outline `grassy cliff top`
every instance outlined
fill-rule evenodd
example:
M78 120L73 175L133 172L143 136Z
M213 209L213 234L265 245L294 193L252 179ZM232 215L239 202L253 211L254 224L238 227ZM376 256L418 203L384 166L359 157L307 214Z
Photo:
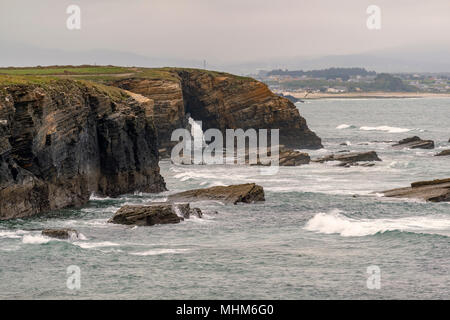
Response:
M200 69L167 67L161 68L122 67L118 66L102 66L82 65L80 66L67 66L23 67L16 67L0 68L0 84L5 84L18 82L25 83L28 81L34 83L47 82L49 78L53 79L64 78L89 80L106 84L109 82L126 78L135 78L154 79L172 81L179 81L178 73L184 71L195 72L204 72L215 77L223 76L241 80L253 80L252 78L239 76L221 72Z
M113 100L122 100L128 98L130 95L123 90L112 86L108 86L100 83L77 78L75 79L60 78L55 76L20 75L4 75L0 74L0 94L5 93L8 91L7 87L20 86L25 86L33 88L37 88L38 87L50 92L55 91L65 91L70 92L71 89L76 88L82 89L87 88L99 93L107 96Z

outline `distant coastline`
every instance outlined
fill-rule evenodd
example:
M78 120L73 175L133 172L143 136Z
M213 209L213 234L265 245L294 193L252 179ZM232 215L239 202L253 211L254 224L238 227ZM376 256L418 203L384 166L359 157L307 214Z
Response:
M434 97L439 98L446 98L450 97L450 93L438 93L416 92L367 92L333 93L324 93L320 92L316 93L309 93L305 98L306 92L300 92L282 91L283 95L290 95L301 100L327 99L334 98L350 99L365 98L381 99L386 98L430 98Z

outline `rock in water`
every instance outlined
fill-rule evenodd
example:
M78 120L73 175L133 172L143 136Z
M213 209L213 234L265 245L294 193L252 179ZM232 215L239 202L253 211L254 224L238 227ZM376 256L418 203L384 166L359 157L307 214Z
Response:
M448 150L444 150L435 155L436 156L450 156L450 149L446 149Z
M30 83L13 85L0 85L0 119L8 119L7 124L0 126L0 220L5 219L31 216L40 212L85 204L93 192L100 195L115 197L121 194L137 191L150 192L158 192L166 190L164 181L159 172L157 142L157 135L148 108L122 90L97 84L72 80L53 80L49 83L39 84Z
M259 201L264 201L264 191L262 187L253 183L246 184L225 186L219 186L201 189L196 189L174 194L169 196L169 200L178 201L193 200L191 201L202 200L216 200L235 204L239 202L248 203Z
M179 204L175 204L175 208L178 209L183 218L188 219L193 215L197 216L198 218L202 218L203 214L201 210L198 208L190 208L190 204L188 203L183 203Z
M307 164L309 164L311 159L310 158L309 154L282 147L279 151L278 164L280 166L297 166ZM255 158L258 158L258 160L257 165L270 166L272 162L268 161L267 163L262 163L256 153ZM270 151L266 154L270 155ZM245 160L248 161L248 159Z
M42 235L49 237L60 239L74 239L78 238L79 234L77 230L71 229L46 229L42 231Z
M389 190L380 192L387 197L404 198L409 198L418 199L435 202L446 202L450 201L450 178L448 179L441 179L429 181L421 181L412 183L410 187Z
M150 205L127 205L120 208L108 222L118 224L145 226L151 226L157 224L173 224L181 222L185 219L189 219L191 215L195 215L200 218L202 217L202 211L198 208L190 208L189 203L176 204L163 202L165 203L154 203Z
M115 214L108 222L110 223L130 225L149 226L157 224L169 224L178 223L184 219L178 216L173 208L171 204L161 203L163 204L153 204L148 206L134 205L127 205L120 208Z
M285 149L287 150L282 150L280 151L279 160L279 165L282 166L297 166L305 164L309 164L311 159L308 153L304 153L297 151L293 150L289 150Z
M382 161L374 150L369 152L353 152L342 154L333 154L320 158L312 160L312 162L317 162L322 163L330 161L340 161L342 166L353 164L360 161Z
M434 146L434 141L430 140L423 140L419 137L418 136L414 136L414 137L407 138L399 141L398 143L393 145L393 147L398 148L405 148L418 149L416 148L425 149L434 149L435 145Z

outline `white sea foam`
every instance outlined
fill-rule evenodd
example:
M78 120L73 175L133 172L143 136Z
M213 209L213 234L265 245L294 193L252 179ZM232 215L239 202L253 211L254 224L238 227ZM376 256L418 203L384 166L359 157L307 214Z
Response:
M0 238L9 238L11 239L22 238L23 235L28 233L28 232L23 230L9 231L5 230L1 230L0 233Z
M36 235L28 234L23 236L22 241L25 244L43 244L47 243L51 241L60 241L60 240L52 238L47 237L40 234L34 234Z
M345 129L349 129L356 128L356 126L352 125L344 124L340 124L342 125L339 125L335 128L340 130Z
M92 193L90 196L89 200L92 201L99 201L112 200L112 198L108 197L103 197L96 195L94 194L96 193Z
M119 244L117 243L106 241L102 242L74 242L73 244L78 246L84 249L90 249L102 247L108 247L119 246Z
M43 244L47 243L51 241L63 241L65 240L53 238L45 236L40 233L35 233L37 234L24 234L22 238L22 243L27 244ZM80 233L70 232L69 235L69 239L67 240L72 241L87 240L86 236L84 234Z
M361 129L359 130L368 131L382 131L390 133L402 133L411 131L413 129L395 127L385 126L371 127L367 126L363 126L359 128Z
M158 255L165 254L177 254L184 253L190 251L189 249L154 249L150 250L141 252L132 252L130 253L131 255L144 256Z
M328 213L318 213L306 223L304 229L310 231L326 234L338 234L344 237L356 237L372 235L394 230L401 231L421 233L439 234L448 236L450 233L450 218L439 216L416 216L392 219L358 219L350 218L341 214L339 210L334 210Z
M86 241L84 240L88 240L86 236L83 234L79 232L78 233L78 234L74 232L70 232L69 234L71 242L72 241L81 240Z

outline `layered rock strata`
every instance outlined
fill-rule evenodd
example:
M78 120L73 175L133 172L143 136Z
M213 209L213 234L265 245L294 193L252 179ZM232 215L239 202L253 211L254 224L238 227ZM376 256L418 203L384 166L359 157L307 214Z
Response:
M120 90L71 80L56 80L39 84L24 84L0 86L0 118L3 122L0 126L0 219L27 217L41 212L85 204L93 192L100 195L115 197L121 194L137 191L148 192L158 192L166 190L164 181L159 172L156 133L148 106L143 105Z
M448 179L440 179L428 181L422 181L411 183L410 187L394 189L380 192L387 197L404 198L408 198L417 199L434 202L446 202L450 201L450 178Z
M191 69L172 69L173 78L167 79L156 79L132 78L115 81L112 85L146 96L154 101L154 111L155 123L158 133L160 147L166 149L166 154L170 154L169 150L175 143L170 141L174 129L186 127L187 116L202 122L203 131L213 127L221 130L224 135L226 129L279 129L279 143L291 148L317 149L322 147L321 140L316 134L309 129L304 118L300 116L299 111L292 102L271 92L265 84L250 78L240 77L228 74Z
M264 191L262 187L253 183L249 183L247 184L225 186L218 186L207 188L190 190L174 194L169 196L169 201L189 201L212 200L221 201L225 203L229 203L236 204L240 202L245 203L251 203L265 200L264 195Z

